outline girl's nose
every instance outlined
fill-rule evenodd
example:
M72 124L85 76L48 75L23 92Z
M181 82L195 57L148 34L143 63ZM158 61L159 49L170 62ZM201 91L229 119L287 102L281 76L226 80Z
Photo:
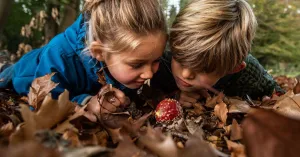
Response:
M154 73L153 70L151 66L147 66L149 67L146 67L144 71L141 75L140 77L144 79L151 79L152 78Z
M183 68L182 72L182 76L184 79L188 79L191 80L195 78L195 74L189 69L185 68Z

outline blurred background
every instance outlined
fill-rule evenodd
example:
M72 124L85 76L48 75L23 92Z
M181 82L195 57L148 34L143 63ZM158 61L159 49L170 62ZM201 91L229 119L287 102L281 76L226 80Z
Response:
M84 0L0 0L0 64L7 62L14 63L23 55L31 50L31 49L41 47L57 34L62 32L75 21L81 10ZM294 77L300 75L300 0L248 0L256 15L259 26L256 35L251 53L256 57L271 74L276 76L283 75ZM168 21L168 26L170 27L176 15L182 7L186 5L191 0L161 0L164 11Z

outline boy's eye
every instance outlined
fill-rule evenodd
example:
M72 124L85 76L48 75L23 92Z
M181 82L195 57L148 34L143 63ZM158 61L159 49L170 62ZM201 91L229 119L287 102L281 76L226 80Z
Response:
M161 58L159 58L155 60L154 63L160 62Z

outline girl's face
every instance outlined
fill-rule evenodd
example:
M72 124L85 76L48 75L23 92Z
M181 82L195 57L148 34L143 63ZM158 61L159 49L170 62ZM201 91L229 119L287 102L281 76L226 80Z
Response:
M166 43L166 36L162 33L157 33L149 35L142 38L141 43L135 50L122 52L118 54L112 54L108 56L104 56L104 60L107 66L109 71L114 78L119 82L128 88L135 89L141 87L146 80L152 78L154 73L156 73L159 67L159 60L163 53Z

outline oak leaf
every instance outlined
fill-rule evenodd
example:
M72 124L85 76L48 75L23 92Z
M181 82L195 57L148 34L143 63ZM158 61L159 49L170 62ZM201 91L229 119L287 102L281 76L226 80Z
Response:
M222 102L218 104L214 107L214 113L221 121L221 122L225 124L227 119L227 115L228 111L227 106L224 102Z
M243 134L243 140L245 144L247 155L249 157L259 157L263 156L274 157L296 157L300 155L297 153L300 149L299 140L300 142L300 137L299 133L300 127L300 121L283 116L271 110L259 109L249 113L246 119L242 122Z
M242 139L242 130L241 128L235 119L233 119L232 125L231 129L230 140L238 140Z
M40 109L35 113L31 111L30 110L27 106L23 105L21 105L21 114L24 120L25 126L24 124L25 138L27 139L31 139L36 131L42 129L49 129L56 125L60 122L66 118L74 111L75 105L75 104L69 101L69 93L66 89L59 97L57 101L51 98L51 94L48 94L41 105Z
M37 110L41 107L40 106L44 99L52 89L54 89L58 84L59 83L54 83L51 79L51 77L56 73L50 73L52 74L48 74L42 77L37 78L32 82L28 95L28 103Z
M300 120L300 94L296 94L296 95L288 93L279 98L279 99L274 106L273 109L277 112L281 114L289 117L292 118Z

